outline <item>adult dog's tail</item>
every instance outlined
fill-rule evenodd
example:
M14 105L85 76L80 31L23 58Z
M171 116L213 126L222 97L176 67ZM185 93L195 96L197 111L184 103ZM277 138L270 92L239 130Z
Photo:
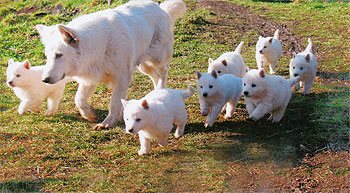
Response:
M175 21L175 20L183 16L186 12L186 7L185 3L181 0L166 0L166 1L160 4L160 8L164 10L166 12L172 17L173 21L174 23Z
M187 90L183 90L183 94L182 92L183 96L184 100L185 99L192 96L194 94L195 90L196 89L192 86L188 86Z

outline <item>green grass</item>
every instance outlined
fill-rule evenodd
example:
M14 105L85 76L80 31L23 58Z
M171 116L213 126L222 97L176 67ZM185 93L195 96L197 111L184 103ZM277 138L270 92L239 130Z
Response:
M126 134L123 130L124 126L122 122L117 123L113 129L98 131L92 131L93 124L81 118L73 100L78 83L69 83L57 114L51 117L43 117L47 105L43 105L39 114L31 113L19 117L17 110L20 101L6 84L6 68L8 59L13 58L17 61L28 59L35 65L45 65L44 47L40 42L35 25L41 23L48 25L68 22L79 15L109 8L105 1L100 0L60 1L13 1L1 0L0 19L0 56L0 91L1 95L0 108L0 192L75 191L83 192L87 191L174 192L194 191L198 192L211 191L217 192L279 190L290 191L294 185L292 179L295 170L302 164L305 154L315 153L322 149L345 151L348 146L349 120L349 41L343 41L349 38L349 4L341 3L322 3L318 2L297 4L254 2L250 1L233 1L251 7L253 11L269 19L286 24L294 33L303 37L306 46L306 37L312 37L318 49L316 55L319 59L319 74L310 96L304 96L296 91L281 123L272 124L264 120L253 122L247 119L248 115L245 109L245 104L242 99L233 118L226 120L220 115L213 128L205 129L203 125L206 117L200 115L198 98L196 95L186 100L188 114L188 122L184 136L177 140L171 135L168 148L161 148L152 140L150 155L139 157L137 153L139 146L138 136ZM207 8L196 8L197 2L186 1L189 10L185 16L177 22L175 30L174 58L170 65L168 87L180 89L196 84L196 70L206 71L208 58L216 58L222 53L235 48L240 41L246 41L242 55L249 67L255 68L254 51L259 32L253 29L243 33L232 26L212 26L214 22L220 20L221 16L215 14ZM100 84L89 102L97 110L100 122L107 116L111 89ZM139 99L153 89L150 78L136 72L127 95L129 99ZM340 172L335 181L349 177L346 173L350 167L342 165L334 169ZM282 66L277 73L287 76L286 72L290 56L284 55L281 60ZM114 6L126 1L112 1ZM322 173L328 178L333 177L330 173ZM308 173L312 174L312 167Z

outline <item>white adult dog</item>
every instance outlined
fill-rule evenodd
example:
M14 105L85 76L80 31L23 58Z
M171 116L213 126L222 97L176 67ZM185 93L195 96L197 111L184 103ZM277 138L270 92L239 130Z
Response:
M313 46L312 41L309 37L308 41L309 43L306 49L302 52L298 54L297 55L294 51L293 54L293 58L290 62L290 76L291 78L295 77L300 76L300 82L296 84L295 85L295 90L299 90L301 86L302 88L303 86L303 94L310 94L310 90L314 82L316 76L317 70L317 62L318 64L316 57L312 52L312 48Z
M122 98L122 103L124 107L124 119L127 133L138 133L140 141L141 147L138 153L139 155L148 154L150 146L150 139L154 138L158 140L161 146L166 146L168 143L168 138L174 123L177 127L175 133L175 137L178 138L184 134L184 130L187 119L187 114L184 102L185 98L192 96L195 90L193 86L189 86L187 90L159 89L154 90L148 94L143 98L139 100L133 100L127 101Z
M41 77L44 70L45 66L37 66L31 67L30 62L27 60L23 62L15 62L12 58L8 62L8 67L6 72L7 76L7 85L13 89L16 95L21 101L18 110L19 114L24 114L29 111L35 112L39 112L39 108L43 101L47 97L48 105L47 111L45 115L50 116L55 114L58 108L61 97L62 98L64 91L66 82L71 81L66 78L57 82L56 84L46 84L42 82Z
M227 52L223 54L218 58L215 60L209 58L208 74L214 70L216 71L216 72L219 76L223 74L232 74L238 77L242 78L247 71L249 71L249 68L245 65L241 52L244 42L241 42L237 47L234 52Z
M114 9L109 9L86 15L84 15L73 20L66 25L56 25L52 26L38 25L36 27L40 34L42 42L45 46L45 53L47 57L46 68L42 77L43 82L53 84L60 80L66 76L72 76L77 78L79 85L75 100L77 106L82 116L89 121L95 122L97 118L93 108L86 102L100 82L108 84L112 87L113 91L108 115L103 122L96 125L94 129L99 129L112 127L117 120L121 118L122 108L120 99L125 97L135 67L137 66L140 71L150 76L156 89L165 87L166 83L169 64L172 58L174 41L173 34L174 23L176 19L184 15L186 8L185 4L180 0L169 0L159 5L149 0L138 1L134 0L126 4L119 6Z
M207 127L212 127L218 115L221 111L226 104L226 113L225 118L231 117L235 110L239 100L242 94L242 79L231 74L225 74L218 76L214 70L210 73L202 73L197 70L197 90L199 98L201 113L204 117L209 113L209 108L211 109L204 126Z
M264 64L269 64L270 72L271 74L276 73L276 69L278 61L282 54L283 49L279 40L279 30L277 29L274 34L274 37L269 37L263 38L265 37L260 36L258 41L256 45L256 57L257 65L259 69L264 68Z
M299 77L292 78L287 80L284 77L275 75L268 75L264 69L256 70L258 69L253 69L246 73L242 80L243 82L243 92L247 110L249 114L249 118L256 121L263 117L265 114L270 113L271 115L268 120L272 120L272 122L279 122L284 115L287 106L291 98L292 94L291 87L298 81Z

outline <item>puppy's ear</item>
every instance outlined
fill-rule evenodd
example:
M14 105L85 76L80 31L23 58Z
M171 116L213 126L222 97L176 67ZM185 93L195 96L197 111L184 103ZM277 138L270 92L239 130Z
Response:
M259 36L259 40L262 39L262 36Z
M308 63L310 60L310 54L307 54L305 58L305 59Z
M215 70L213 70L212 69L211 74L214 78L217 78L217 74Z
M263 69L262 68L259 72L259 76L263 78L265 77L265 70Z
M202 75L200 71L197 71L197 79L201 79L200 78Z
M79 39L75 31L72 29L66 26L62 25L59 25L57 26L59 31L62 35L65 42L74 48L78 49L79 47Z
M123 99L121 99L121 103L122 103L124 109L128 104L129 102L127 100Z
M148 110L149 108L149 106L146 100L143 100L141 104L144 109Z
M293 53L293 58L297 57L295 56L297 55L295 51L293 51L292 55Z
M29 70L30 68L30 62L27 60L25 60L24 64L23 64L25 68Z
M211 58L210 59L209 57L208 62L210 65L213 61L213 59Z
M224 60L222 60L223 65L226 66L227 66L227 62L225 58Z
M269 43L272 43L273 39L274 38L270 38L269 41Z
M42 24L37 24L36 27L37 30L41 36L43 36L45 29L46 31L47 26Z
M9 59L8 62L8 66L12 65L14 62L14 60L13 59Z

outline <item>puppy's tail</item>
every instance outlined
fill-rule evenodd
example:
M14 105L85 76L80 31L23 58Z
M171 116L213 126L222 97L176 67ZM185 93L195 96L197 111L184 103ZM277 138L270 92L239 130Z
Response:
M279 29L277 29L274 34L274 39L279 39Z
M288 79L287 80L291 88L296 84L299 82L300 76L298 76Z
M188 86L187 90L183 91L182 95L183 93L183 98L185 99L192 96L194 93L195 92L195 88L192 86Z
M237 54L241 54L242 49L244 42L241 42L237 47L234 52L239 53Z
M160 8L164 10L166 12L172 17L173 21L174 23L175 21L175 20L183 16L186 12L186 7L185 3L181 0L166 0L166 1L160 4Z
M306 49L305 48L305 52L312 53L313 42L312 42L311 38L308 38L308 41L309 43Z

